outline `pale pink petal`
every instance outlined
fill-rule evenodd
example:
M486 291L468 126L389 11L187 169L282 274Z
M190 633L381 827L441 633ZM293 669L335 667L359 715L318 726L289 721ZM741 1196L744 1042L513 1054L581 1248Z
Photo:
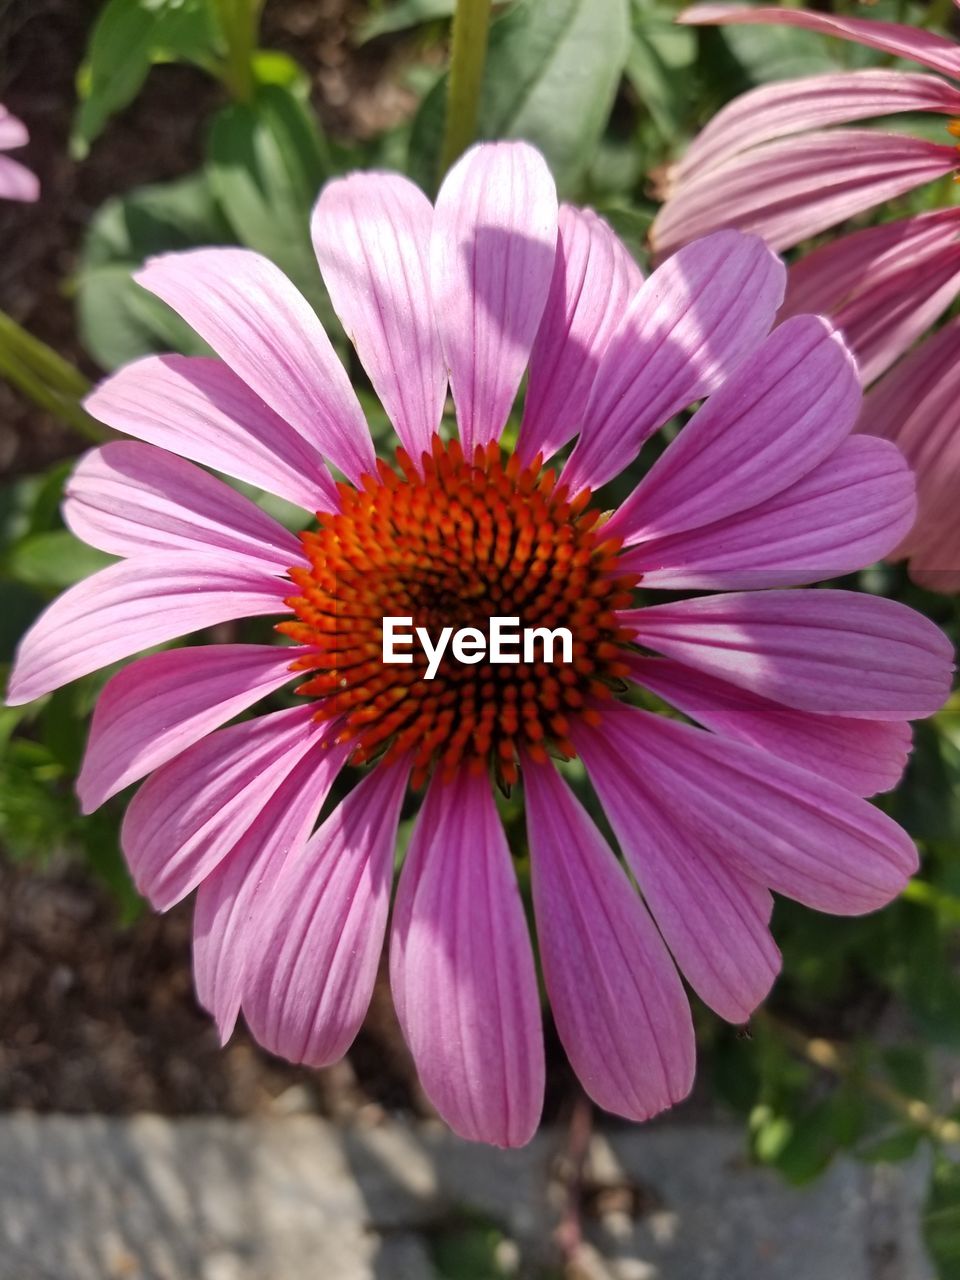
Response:
M355 1038L370 1002L383 944L389 906L398 820L409 773L409 762L376 767L338 806L305 848L289 857L270 889L271 900L266 912L250 926L246 940L247 959L242 1008L252 1034L265 1048L289 1060L321 1068L340 1059Z
M426 1093L447 1124L462 1137L506 1147L527 1143L537 1127L543 1099L544 1063L540 1010L531 945L510 854L486 775L464 772L448 783L437 773L429 787L402 871L393 919L390 955L391 980L398 1016Z
M780 967L780 955L768 928L772 907L769 891L716 854L684 826L627 760L616 759L605 743L606 724L600 734L587 731L576 739L603 807L658 926L679 967L701 999L726 1020L744 1023L768 993ZM618 716L623 737L636 728L633 720Z
M531 354L527 390L516 450L524 463L530 463L539 452L548 459L580 430L589 394L602 356L629 303L642 283L642 274L628 251L608 225L591 210L560 206L558 246L551 287Z
M210 734L153 773L137 792L126 811L120 841L138 889L158 910L166 910L195 889L246 834L278 787L313 746L321 749L332 743L338 727L314 719L315 707L305 705L251 719Z
M24 123L0 103L0 151L18 148L26 145L29 141L29 133Z
M797 482L763 502L727 518L683 533L652 536L622 554L620 565L643 576L643 587L676 590L752 589L817 582L864 568L891 552L908 532L916 517L915 480L901 452L891 443L857 436L844 441L827 459Z
M867 796L894 788L902 776L911 747L912 733L907 723L814 714L796 710L670 660L637 656L630 659L632 678L696 721L719 734L744 741L821 775L859 795Z
M695 1045L689 1005L671 958L628 877L584 809L550 765L537 765L526 759L523 771L531 861L532 890L543 974L557 1030L574 1070L591 1098L607 1110L639 1122L685 1098L692 1086L695 1067Z
M81 581L56 599L42 614L20 643L6 696L10 705L24 704L71 681L149 648L214 625L239 618L290 612L283 602L291 584L245 565L233 567L221 557L169 553L144 556L114 564Z
M312 218L313 243L332 303L408 453L418 463L439 425L447 391L447 375L432 308L429 283L429 250L433 211L428 199L413 183L398 174L356 173L330 182L321 193Z
M960 50L953 41L916 27L876 20L872 18L852 18L807 10L772 6L750 7L719 3L694 5L683 11L676 20L681 23L706 25L749 24L776 24L797 26L876 49L923 64L954 78L960 77Z
M117 441L91 451L82 458L66 484L63 514L66 525L84 542L112 554L127 557L145 553L181 551L209 556L219 555L232 564L282 575L292 565L303 561L302 547L297 539L251 501L205 471L161 448L130 441Z
M960 89L935 76L872 68L854 71L810 76L763 85L740 95L716 114L693 140L670 177L674 183L708 171L730 157L756 145L799 132L886 115L911 112L934 112L950 115L960 115Z
M610 521L609 533L629 543L697 528L756 506L802 478L832 453L854 427L862 395L854 363L839 334L820 316L799 316L779 326L748 356L683 429Z
M602 485L631 462L646 438L680 409L716 390L741 360L757 347L769 331L782 300L786 268L758 238L724 230L684 249L663 265L644 282L606 348L586 407L582 433L561 478L575 490Z
M953 652L949 640L930 620L897 601L837 589L743 593L701 597L620 613L618 619L633 632L636 643L791 707L817 713L887 720L923 718L940 709L949 694Z
M843 915L867 913L891 902L917 868L917 852L907 833L876 807L826 779L751 746L619 703L605 705L602 728L578 733L577 744L621 842L635 851L631 863L656 916L649 881L663 875L675 908L659 922L673 948L668 929L690 923L697 898L715 908L719 897L702 878L719 864L817 910ZM699 864L683 861L683 850L699 854ZM671 828L677 833L674 847L662 844ZM724 934L721 930L709 946L720 949ZM742 964L744 978L750 978L750 965ZM656 815L656 831L646 825ZM686 891L680 881L689 876Z
M336 510L339 505L335 488L319 452L274 413L220 360L172 355L147 357L129 364L102 382L84 402L88 411L106 425L245 482L256 485L307 510Z
M284 940L268 940L266 921L275 910L281 875L288 866L295 872L303 864L316 869L304 846L351 748L322 742L312 747L287 776L254 819L248 830L199 886L194 911L193 944L193 973L198 1000L215 1018L222 1043L229 1039L235 1024L248 971L256 974L260 965L270 964ZM319 889L311 882L306 889Z
M77 788L84 812L91 812L114 794L143 777L295 677L289 666L296 652L276 645L230 645L199 646L160 652L134 662L112 677L103 690L95 708Z
M788 291L781 317L811 311L829 314L857 356L862 382L867 385L880 375L932 325L960 291L960 227L955 209L946 209L897 221L845 236L805 256L788 272Z
M6 155L0 155L0 199L4 199L32 203L39 199L40 192L40 182L35 174L18 161Z
M456 409L461 442L469 456L476 445L500 438L530 355L550 288L556 251L558 212L554 183L542 155L524 142L484 143L469 150L448 173L438 194L431 246L431 294Z
M369 430L346 373L311 305L271 261L252 251L240 248L204 248L150 258L134 279L173 308L205 340L254 393L354 482L375 467L375 456Z
M912 137L865 129L843 129L815 132L763 144L681 184L662 207L651 230L651 238L660 257L718 227L731 227L761 235L773 249L783 250L861 212L892 199L955 170L960 162L955 148Z

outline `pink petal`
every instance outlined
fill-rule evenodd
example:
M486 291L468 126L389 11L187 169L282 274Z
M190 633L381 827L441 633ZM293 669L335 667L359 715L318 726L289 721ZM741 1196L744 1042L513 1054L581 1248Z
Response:
M274 413L220 360L171 356L149 356L124 367L101 383L84 403L88 411L106 425L238 479L256 485L307 510L336 510L339 505L335 488L319 452Z
M77 788L85 814L93 811L112 795L140 779L295 677L290 667L295 652L275 645L231 645L202 646L160 652L132 663L108 681L96 705Z
M83 541L109 553L121 556L177 551L219 556L238 566L279 574L304 558L298 540L246 498L196 466L154 446L124 441L107 444L85 455L65 485L64 522Z
M650 867L665 875L673 894L673 914L657 921L667 930L685 914L690 931L699 931L693 915L696 899L716 907L720 894L707 891L701 874L724 863L735 872L818 910L841 915L866 913L889 903L917 868L917 851L906 833L880 810L830 781L747 745L619 703L605 705L602 727L577 737L591 776L625 849L634 847L634 874L650 877ZM679 882L683 849L699 852L698 875L686 864L690 887L684 892ZM676 828L676 846L665 850L661 842L671 827ZM645 825L652 815L658 815L655 832ZM648 885L640 884L657 915ZM725 931L720 930L714 946L720 946Z
M0 199L4 199L30 203L36 202L40 195L40 183L36 175L18 161L6 155L0 155Z
M551 285L556 249L558 212L554 183L542 155L524 142L484 143L469 150L449 172L438 194L431 248L431 287L434 309L456 409L460 437L468 456L476 445L500 438L529 359Z
M859 795L867 796L894 788L901 778L911 746L911 728L905 723L813 714L788 707L668 659L636 656L631 661L631 678L707 728L723 736L743 741L823 776Z
M960 240L956 209L947 209L896 221L842 237L802 258L788 273L788 293L781 316L811 311L829 313L856 354L862 382L867 385L880 375L932 325L960 291Z
M398 888L391 937L391 981L399 1020L428 1097L451 1128L462 1137L506 1147L527 1143L537 1127L543 1098L544 1066L539 1000L530 941L510 854L486 776L465 772L450 783L435 775L420 812Z
M586 812L550 765L538 766L527 760L523 772L530 846L533 896L544 979L560 1039L585 1090L603 1108L636 1121L645 1120L686 1097L692 1086L695 1068L695 1044L689 1006L674 965L633 886Z
M579 210L565 204L560 207L557 253L550 290L530 359L528 385L516 451L525 463L530 463L539 452L548 459L579 431L590 391L602 356L629 303L642 283L641 271L617 236L591 209Z
M942 593L960 589L960 505L956 502L960 486L960 321L953 320L919 346L872 389L865 400L858 430L884 436L896 442L916 472L920 518L894 555L910 557L910 574L919 584Z
M683 11L676 20L681 23L707 25L748 24L792 25L853 42L918 62L954 78L960 77L960 52L954 42L916 27L876 20L846 17L806 10L771 6L751 8L719 3L694 5Z
M703 1001L723 1018L734 1023L744 1023L770 990L780 967L780 955L768 928L772 905L768 891L718 857L678 821L627 761L614 759L601 734L588 733L578 740L591 778L631 868L659 928L686 978ZM635 727L631 720L623 719L624 736Z
M429 285L429 249L433 212L430 202L412 182L396 174L358 173L329 182L323 190L313 214L312 231L314 246L333 305L407 451L417 463L439 425L447 391L447 375L431 304Z
M111 565L67 590L45 610L20 642L7 693L9 705L24 704L69 682L146 649L214 625L240 618L290 612L282 602L290 584L245 565L233 567L221 557L173 553L149 555Z
M9 111L6 107L0 104L0 150L6 150L18 148L26 145L29 141L29 133L23 122Z
M693 141L670 178L675 184L716 167L727 159L761 143L800 132L892 114L912 112L934 112L950 115L960 114L960 90L935 76L872 68L857 71L810 76L767 84L740 95L715 115Z
M958 165L957 149L920 139L866 129L845 129L815 132L763 144L683 183L661 209L650 232L660 257L718 227L733 227L762 236L773 249L783 250L838 223L953 171Z
M134 279L169 305L216 351L253 392L355 483L375 466L373 444L357 398L321 324L308 302L273 263L251 250L232 248L204 248L150 258Z
M122 846L138 889L159 911L168 909L196 888L247 833L279 786L312 747L332 744L337 726L314 720L314 706L306 705L262 716L213 732L153 773L136 794L127 809L121 832Z
M901 452L889 442L856 437L844 441L833 453L800 480L760 504L722 520L683 533L654 536L625 552L620 562L624 568L643 575L643 587L677 590L753 589L816 582L864 568L888 554L910 530L916 515L915 480Z
M741 593L693 598L617 615L633 632L637 642L695 668L797 709L826 714L885 720L922 718L940 709L949 694L953 650L946 636L925 617L897 601L840 590Z
M339 805L304 849L287 860L270 891L272 897L264 915L249 929L245 944L248 954L242 1009L254 1037L267 1049L291 1061L322 1067L340 1059L354 1040L369 1006L382 950L390 898L397 827L409 771L409 762L376 767Z
M284 869L316 868L305 846L318 816L351 748L331 745L323 740L308 751L272 795L240 840L198 887L194 916L193 947L194 981L199 1002L215 1017L222 1042L227 1042L234 1028L248 972L258 973L258 966L271 964L285 940L273 940L267 924L274 911ZM311 883L300 888L305 892L318 888Z
M741 360L758 346L769 330L783 297L785 267L758 238L727 231L716 234L682 250L644 282L604 352L586 409L581 436L561 478L575 490L602 485L632 461L645 439L680 409L716 390Z
M609 533L630 543L653 537L684 532L750 509L796 482L826 459L852 430L862 397L854 363L841 338L822 317L802 316L780 325L749 355L680 432L610 522Z

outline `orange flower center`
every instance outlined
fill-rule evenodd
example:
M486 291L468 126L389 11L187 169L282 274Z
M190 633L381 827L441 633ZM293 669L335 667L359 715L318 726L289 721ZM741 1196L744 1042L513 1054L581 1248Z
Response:
M286 601L297 616L277 629L312 651L297 659L295 667L316 672L297 692L319 699L318 717L344 719L339 741L354 741L353 762L414 753L414 785L420 785L434 767L449 778L464 761L478 771L492 766L504 787L516 782L520 747L543 760L548 750L569 758L575 754L569 738L572 717L598 721L597 705L628 672L621 653L629 638L616 624L615 611L630 604L636 580L618 568L619 542L603 538L599 511L587 508L589 491L571 500L553 470L504 459L496 443L480 449L467 461L458 442L443 444L436 436L419 473L403 450L398 450L396 471L380 461L359 489L340 484L341 512L318 515L318 528L301 535L308 566L289 570L299 593ZM443 628L475 628L487 635L491 617L517 618L520 630L567 628L571 641L567 654L558 642L549 661L545 644L532 651L535 660L513 662L461 661L449 643L431 674L426 650L413 638L403 649L413 660L404 664L384 662L384 621L386 617L411 619L405 633L424 627L435 646Z

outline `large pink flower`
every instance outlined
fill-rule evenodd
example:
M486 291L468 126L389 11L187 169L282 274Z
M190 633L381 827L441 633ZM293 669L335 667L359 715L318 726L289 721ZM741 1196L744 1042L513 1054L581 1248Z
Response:
M585 1088L605 1108L641 1120L684 1098L693 1080L695 1040L679 972L722 1017L743 1022L771 987L780 959L769 930L771 889L830 913L865 913L891 900L917 866L911 839L863 796L895 786L910 746L909 719L936 711L948 692L951 649L935 626L900 604L849 592L785 589L869 564L904 537L914 516L913 480L896 446L850 435L861 397L850 354L827 321L800 316L770 332L784 289L784 267L759 238L725 231L682 250L645 282L610 228L592 213L560 207L544 160L524 143L477 146L448 175L434 207L403 177L367 172L329 183L315 208L313 238L331 299L402 442L395 468L377 458L359 403L313 311L274 265L243 249L205 249L149 261L139 280L191 323L221 359L147 358L106 379L87 406L98 418L142 442L108 444L83 458L70 483L64 516L81 538L123 559L62 595L22 642L9 697L21 704L81 675L202 628L256 615L277 617L292 646L221 644L156 652L112 676L99 702L78 787L86 811L150 773L127 810L122 843L139 887L162 910L196 890L195 963L198 994L228 1037L240 1010L263 1045L295 1061L330 1064L349 1047L369 1002L388 919L396 832L409 783L426 789L399 881L390 939L390 974L400 1022L430 1098L457 1133L508 1146L526 1141L537 1126L543 1091L541 1020L531 940L493 787L523 780L539 954L558 1030ZM427 625L485 625L493 614L573 631L572 661L466 665L448 657L431 683L423 666L383 664L382 617L407 614ZM709 397L610 521L590 502L591 492L623 469L662 422ZM318 515L298 540L196 462L249 481ZM627 871L553 760L580 757L620 844ZM298 705L221 727L303 672ZM346 763L372 766L315 831L322 806ZM529 378L515 453L499 444L525 371ZM670 702L689 720L659 716L623 696L631 688ZM449 380L460 440L438 437ZM559 475L541 462L579 436ZM649 604L646 589L671 591L670 603Z
M667 254L689 240L724 226L760 233L774 249L782 250L913 189L957 170L957 146L879 130L834 127L865 119L917 111L948 116L947 132L960 134L960 47L943 37L903 25L785 8L703 4L684 11L678 21L694 24L779 24L797 26L855 42L922 64L939 75L875 69L811 76L763 86L736 98L704 128L669 175L667 198L650 232L658 254ZM950 207L848 234L806 255L790 269L783 317L812 311L831 316L856 355L864 386L886 373L960 295L960 208ZM960 478L960 406L949 380L937 391L933 380L960 362L960 329L953 325L948 336L922 345L913 357L894 368L867 401L859 430L888 436L904 449L919 478L919 519L910 537L889 558L910 558L912 577L940 592L960 589L960 507L954 500ZM922 385L939 405L935 418L919 409L898 421L886 410L891 400L906 404Z
M2 153L27 145L30 136L23 123L0 103L0 199L33 202L39 198L39 181L33 173L19 162Z

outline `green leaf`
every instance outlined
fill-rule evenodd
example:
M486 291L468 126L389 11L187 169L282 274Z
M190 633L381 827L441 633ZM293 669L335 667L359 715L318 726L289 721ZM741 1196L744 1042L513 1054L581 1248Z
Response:
M428 22L452 17L457 0L399 0L383 7L365 18L356 31L355 40L357 44L362 44L384 35L397 33Z
M114 558L83 543L67 530L57 530L26 536L11 547L4 560L5 576L24 585L50 591L58 591L77 582L113 562Z
M250 104L231 104L215 117L209 140L208 167L211 187L238 240L270 258L295 282L326 320L332 312L322 284L310 237L310 214L320 188L330 171L324 138L312 111L293 92L278 85L261 86Z
M677 147L695 101L695 84L691 72L697 53L696 33L693 29L677 26L673 21L674 11L644 0L632 0L633 22L625 73L642 104L647 110L663 141Z
M626 60L629 42L627 0L521 0L492 25L478 115L478 138L524 138L538 147L547 158L562 196L575 193L603 133ZM445 78L424 98L411 137L410 173L428 190L435 189L446 96Z
M154 62L174 60L190 61L202 66L212 66L217 55L216 34L206 0L109 0L96 22L78 82L81 101L75 118L71 140L71 150L76 158L82 159L111 116L130 103L138 93Z
M958 1280L960 1276L960 1165L942 1156L934 1164L921 1226L925 1242L937 1269L938 1280Z
M190 355L209 351L199 338L171 309L137 285L131 277L147 257L158 253L187 249L201 245L235 243L235 237L222 217L204 174L195 174L174 182L142 188L106 202L96 214L85 239L77 283L78 328L85 347L101 365L109 370L144 355L174 350Z

